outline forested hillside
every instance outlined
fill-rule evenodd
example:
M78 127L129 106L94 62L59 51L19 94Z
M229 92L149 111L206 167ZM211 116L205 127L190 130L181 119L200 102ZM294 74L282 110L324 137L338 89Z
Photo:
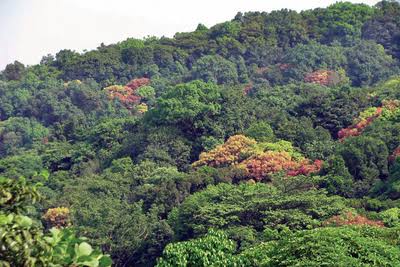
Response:
M194 32L178 33L172 38L129 39L113 45L101 45L95 50L83 53L66 50L43 57L39 65L25 66L17 61L6 66L0 76L0 266L111 266L118 266L400 266L400 2L384 1L372 6L342 2L327 7L297 12L286 9L280 11L239 13L232 20L208 28L200 23Z

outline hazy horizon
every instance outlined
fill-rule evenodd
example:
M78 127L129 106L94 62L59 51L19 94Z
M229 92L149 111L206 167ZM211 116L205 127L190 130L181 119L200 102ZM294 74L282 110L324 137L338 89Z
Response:
M115 0L111 2L106 0L57 0L0 0L0 22L2 26L0 32L0 71L8 64L17 60L27 65L37 64L44 55L56 53L62 49L70 49L80 52L94 49L102 43L109 44L121 41L130 37L141 38L148 36L164 36L171 37L177 32L193 31L200 22L208 27L210 27L217 23L230 20L239 12L256 11L270 11L284 8L288 8L299 11L319 7L325 7L338 1L325 0L321 1L310 0L295 2L286 0L274 1L255 0L251 2L242 0L218 1L205 0L201 2L197 1L192 2L179 0L164 1L156 0L149 0L135 4L135 1L123 0ZM380 1L370 0L349 2L362 3L373 5Z

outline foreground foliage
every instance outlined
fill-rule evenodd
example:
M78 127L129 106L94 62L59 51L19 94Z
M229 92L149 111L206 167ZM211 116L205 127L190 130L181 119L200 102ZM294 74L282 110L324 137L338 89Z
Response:
M84 238L77 237L71 229L63 229L51 228L48 233L44 232L39 222L23 214L24 206L31 201L36 201L39 196L36 187L28 186L24 180L11 180L0 176L1 193L0 197L0 239L1 243L0 254L0 266L77 266L102 267L111 266L111 259L107 256L102 254L99 250L95 250L86 242Z
M377 228L351 227L331 227L295 232L285 232L265 237L275 239L264 242L238 252L236 243L228 238L223 232L211 230L205 236L189 241L169 244L164 251L162 258L158 261L157 266L397 266L400 262L397 234L398 230L390 230Z

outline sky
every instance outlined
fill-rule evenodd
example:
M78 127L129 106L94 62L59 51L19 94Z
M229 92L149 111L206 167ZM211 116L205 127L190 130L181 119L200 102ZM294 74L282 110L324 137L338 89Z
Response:
M4 68L7 64L17 60L27 65L37 64L44 55L55 54L62 49L70 49L80 52L94 49L102 43L109 44L118 42L130 37L141 38L148 36L164 36L171 37L177 32L193 31L200 22L209 27L221 22L233 19L237 12L256 11L270 11L285 8L293 9L297 11L319 7L325 7L337 1L335 0L217 0L0 0L0 70ZM373 5L379 2L374 0L355 1L350 2Z

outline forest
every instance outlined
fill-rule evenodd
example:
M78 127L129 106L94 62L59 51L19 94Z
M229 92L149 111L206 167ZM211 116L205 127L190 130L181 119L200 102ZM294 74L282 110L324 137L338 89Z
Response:
M400 2L384 0L373 6L340 2L327 7L298 12L287 9L277 11L239 13L231 20L208 28L200 23L194 31L176 33L173 38L161 37L133 38L80 53L68 49L44 56L38 65L26 66L18 61L8 64L0 74L0 266L86 266L90 267L127 266L149 267L188 266L400 266Z

